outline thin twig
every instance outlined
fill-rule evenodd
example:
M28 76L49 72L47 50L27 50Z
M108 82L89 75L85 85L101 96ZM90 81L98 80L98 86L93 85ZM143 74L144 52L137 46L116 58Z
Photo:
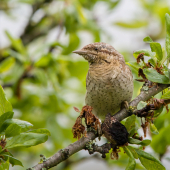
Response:
M44 163L38 164L32 168L34 168L34 170L42 170L42 168L46 168L48 169L55 166L61 162L68 158L75 153L85 148L86 144L92 140L94 140L97 136L92 132L88 132L87 135L87 137L83 137L79 140L71 144L64 149L63 149L59 151L51 157L46 161Z

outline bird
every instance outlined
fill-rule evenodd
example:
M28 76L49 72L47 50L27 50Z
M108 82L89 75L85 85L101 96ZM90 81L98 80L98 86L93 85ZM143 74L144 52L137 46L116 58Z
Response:
M118 52L115 48L108 44L103 42L95 42L97 43L92 43L85 46L81 49L72 52L78 54L88 61L89 67L86 79L86 94L85 101L86 105L93 107L92 113L96 116L102 121L104 121L107 114L109 113L113 115L121 109L122 103L126 102L130 102L133 94L133 77L132 73L130 69L126 64L123 55Z

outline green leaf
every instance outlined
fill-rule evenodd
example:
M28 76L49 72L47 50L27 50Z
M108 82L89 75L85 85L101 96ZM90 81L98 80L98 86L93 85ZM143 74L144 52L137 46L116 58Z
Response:
M16 125L20 126L21 130L21 132L24 132L28 130L32 127L34 126L30 123L29 122L17 119L7 119L3 124L1 130L0 128L0 132L2 132L11 124L18 124Z
M130 22L116 22L115 25L125 28L127 28L134 29L143 27L147 25L148 23L145 21L134 21Z
M128 146L123 146L123 148L125 152L128 156L129 157L133 159L134 158L133 155L127 147Z
M166 30L169 35L170 33L170 16L167 12L165 15L166 26Z
M22 39L14 39L10 34L8 31L5 31L6 34L11 43L15 50L16 50L23 55L26 56L27 54L26 50L21 40Z
M1 145L0 147L0 153L3 151Z
M147 61L154 67L156 66L156 61L152 58Z
M156 135L159 134L158 130L157 129L153 123L150 123L150 129L151 133L156 134Z
M147 103L143 101L140 101L137 106L137 110L139 110L143 108L147 105Z
M78 14L79 20L82 24L86 24L87 20L83 12L83 9L80 3L76 3L79 2L78 0L75 4L76 10Z
M11 49L8 49L8 51L9 55L20 61L22 63L24 63L26 61L25 56L24 58L22 54ZM15 63L16 63L16 62L15 61Z
M41 84L41 85L46 87L48 82L48 80L44 70L43 69L35 68L34 69L34 74L36 78Z
M15 59L11 57L8 58L4 60L0 63L0 73L2 73L8 71L15 63Z
M7 112L3 114L0 116L0 130L1 132L1 128L4 122L8 119L12 119L14 113L12 112Z
M144 38L143 41L147 43L150 43L154 41L152 40L151 37L148 36Z
M142 49L144 50L139 50L134 52L133 54L136 59L137 57L140 53L144 53L145 56L151 56L149 57L153 58L157 55L156 54L155 52L150 52L152 51L148 50Z
M154 111L154 116L152 117L157 117L162 113L164 106L161 106L159 109Z
M4 162L3 161L1 165L0 166L0 170L9 170L9 165L10 165L8 161Z
M46 67L50 65L53 61L52 62L52 58L51 54L47 54L49 55L42 56L39 60L34 63L36 67Z
M52 42L48 44L48 48L54 48L60 46L58 47L64 48L65 46L60 43L61 42L55 41L53 42Z
M63 54L66 55L70 53L76 49L77 48L78 48L80 41L80 40L77 34L76 33L72 33L70 34L69 35L69 43L68 47L63 48Z
M161 61L163 58L162 48L160 44L160 43L155 42L151 42L150 45L152 52L155 52L156 54L156 58L159 60L157 61Z
M170 90L169 90L161 96L161 99L170 99Z
M7 99L3 90L2 86L0 86L0 114L1 116L4 112L5 113L9 111L12 111L12 106L8 100Z
M18 2L25 3L27 3L31 5L32 4L36 1L32 0L18 0Z
M2 154L4 158L4 160L7 160L5 161L9 160L9 162L12 166L17 165L22 166L23 168L23 166L22 162L17 159L13 157L8 155Z
M164 84L169 84L170 83L169 78L168 78L164 75L159 74L154 68L146 68L144 69L143 70L143 71L147 79L153 82Z
M129 136L133 136L135 132L136 128L135 127L136 116L134 115L129 116L126 120L125 125L125 126L129 134Z
M48 139L48 136L46 134L30 133L21 133L21 134L14 137L10 140L8 140L6 145L5 148L9 148L7 149L11 148L24 146L27 147L38 145L38 144L43 143Z
M164 154L167 150L167 148L170 144L170 136L168 135L169 133L170 125L169 125L165 127L160 129L159 131L159 135L155 135L152 137L152 141L151 146L154 150L156 152L160 154Z
M143 166L148 170L165 170L165 167L161 164L162 163L150 154L138 149L135 149L135 151L136 151Z
M5 137L7 138L18 135L21 133L21 127L16 124L10 124L5 131Z
M149 145L151 142L152 141L147 139L142 141L141 141L137 139L132 138L128 138L128 142L131 144L135 144L145 146Z
M135 159L133 159L129 158L129 162L125 170L135 170L136 164L136 163Z
M50 131L46 129L40 128L41 129L37 129L28 131L28 133L36 133L45 134L49 136L51 136L51 135Z
M113 1L108 1L108 4L109 10L115 8L120 2L120 0L115 0Z
M125 146L123 148L126 153L129 157L129 161L128 165L125 170L135 170L136 165L136 161L135 160L132 153L131 152L128 148L129 147Z
M165 16L166 26L166 47L167 57L169 61L170 59L170 16L167 12Z
M166 35L166 49L167 55L167 59L170 60L170 34L168 32Z
M145 41L143 42L150 43L151 51L156 53L156 58L159 60L157 61L161 61L163 59L163 55L162 48L160 44L161 43L153 42L153 40L149 37L150 36L146 37L142 40ZM154 55L153 54L149 56L153 57L151 58L154 58ZM146 53L145 55L147 55Z
M138 155L133 147L129 146L126 146L130 151L132 153L134 158L137 159L138 159Z
M169 68L164 65L163 66L163 73L164 73L166 77L170 79L170 69L167 69Z
M130 66L132 68L138 73L138 71L140 67L140 65L136 62L126 62L126 64Z

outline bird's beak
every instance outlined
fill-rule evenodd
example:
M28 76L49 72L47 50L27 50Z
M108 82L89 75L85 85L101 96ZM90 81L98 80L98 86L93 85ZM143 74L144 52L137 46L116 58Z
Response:
M77 50L72 52L80 55L86 54L86 51L81 50Z

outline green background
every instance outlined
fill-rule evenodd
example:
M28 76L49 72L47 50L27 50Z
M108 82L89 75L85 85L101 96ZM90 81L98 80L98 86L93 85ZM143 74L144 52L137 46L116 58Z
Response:
M165 32L165 13L170 13L170 3L165 0L138 0L134 1L118 0L109 1L111 0L99 1L93 0L89 1L85 0L63 0L59 1L55 0L0 0L0 10L1 20L0 25L1 29L0 46L0 82L4 89L7 97L12 104L14 111L14 117L20 119L27 121L33 124L35 128L47 128L51 133L51 135L46 143L29 148L19 148L11 150L15 157L23 162L24 168L20 167L11 167L10 169L22 170L32 166L38 163L40 159L39 155L42 154L48 157L52 156L55 152L73 142L72 127L78 114L74 111L73 106L80 108L84 105L84 99L86 91L85 86L85 81L88 68L88 63L82 58L72 53L72 51L81 48L85 45L94 42L105 42L111 44L124 55L126 61L134 60L133 55L134 50L149 48L149 46L142 41L144 37L149 36L155 41L160 42L164 47ZM116 166L118 170L125 169L128 163L127 156L121 151L119 161L111 160L108 154L107 159L102 159L97 155L89 156L84 150L70 157L70 158L53 169L59 170L84 169L92 169L96 167L111 169ZM147 137L152 139L151 147L146 148L146 151L150 152L156 157L161 159L164 166L170 165L170 156L167 148L170 143L169 128L170 118L170 114L164 111L154 122L159 131L159 135L151 135L149 131ZM134 81L134 93L133 98L138 95L142 83ZM136 169L144 169L139 163ZM136 72L133 70L134 78L138 78ZM138 132L143 135L142 129ZM19 20L20 16L24 17Z

